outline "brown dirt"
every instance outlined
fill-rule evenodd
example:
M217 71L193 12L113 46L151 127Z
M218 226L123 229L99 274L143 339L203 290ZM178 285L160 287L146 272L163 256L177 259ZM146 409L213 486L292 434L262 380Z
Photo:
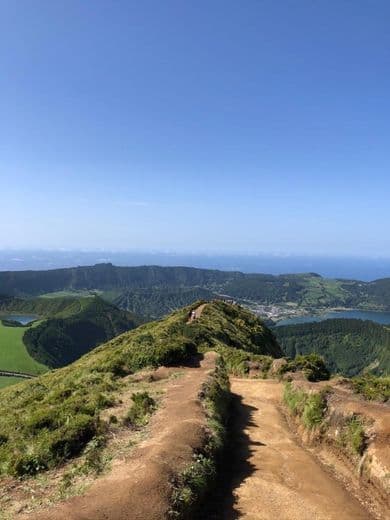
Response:
M192 322L200 317L204 309L207 304L205 303L206 304L202 304L195 309L195 313L194 317L190 316L189 320L188 318L188 323L192 323Z
M250 520L270 519L287 520L365 520L372 518L367 510L336 480L332 477L309 451L303 448L289 428L279 407L281 402L282 386L278 381L265 380L232 379L232 388L235 398L235 418L233 426L234 435L231 448L232 462L229 471L233 477L231 486L220 506L220 513L212 517L227 520L242 518Z
M170 481L174 475L191 462L194 451L202 446L205 436L205 417L198 395L207 374L215 367L216 353L206 353L198 368L185 368L183 376L170 385L162 406L151 420L149 437L135 449L128 460L117 461L109 474L97 480L84 495L72 498L45 511L28 515L18 515L19 519L53 520L160 520L168 517L171 490Z

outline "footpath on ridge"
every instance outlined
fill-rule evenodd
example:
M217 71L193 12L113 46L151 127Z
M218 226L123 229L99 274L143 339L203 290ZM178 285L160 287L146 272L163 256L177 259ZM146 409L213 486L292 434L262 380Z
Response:
M207 352L197 367L181 367L183 375L169 384L161 407L152 417L148 436L134 451L128 459L117 461L108 474L96 480L85 494L71 498L47 510L17 517L29 520L160 520L168 518L172 488L170 484L171 478L192 461L194 452L202 447L205 437L205 414L199 398L199 393L208 375L215 367L217 356L215 352Z
M240 518L250 520L368 520L373 518L370 514L316 459L310 452L302 447L292 432L279 408L282 396L282 384L274 380L262 380L233 378L231 382L234 402L229 460L225 460L225 470L229 481L222 484L215 497L215 504L207 519L231 520Z

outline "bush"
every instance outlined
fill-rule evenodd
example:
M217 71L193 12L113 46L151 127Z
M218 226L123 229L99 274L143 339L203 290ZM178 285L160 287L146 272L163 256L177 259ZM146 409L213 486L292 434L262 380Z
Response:
M301 418L304 425L307 429L312 429L320 426L323 421L327 407L326 392L323 391L318 393L307 393L300 389L295 389L290 381L285 384L284 390L283 399L292 414Z
M326 403L326 399L323 393L312 393L308 395L304 408L303 412L302 417L303 422L306 428L311 429L317 427L322 423L325 413L327 407Z
M378 377L371 375L363 375L365 376L356 377L351 380L354 392L361 394L365 399L372 400L378 400L383 402L387 402L390 398L390 377Z
M341 445L349 452L355 455L361 456L365 450L366 444L366 436L364 426L359 416L353 415L352 417L348 418L342 427L340 438Z
M288 363L282 366L280 370L280 374L283 374L287 372L291 372L302 371L307 379L312 382L325 380L329 380L330 376L330 373L325 364L324 359L320 356L314 353L307 355L299 355L293 360L288 361Z

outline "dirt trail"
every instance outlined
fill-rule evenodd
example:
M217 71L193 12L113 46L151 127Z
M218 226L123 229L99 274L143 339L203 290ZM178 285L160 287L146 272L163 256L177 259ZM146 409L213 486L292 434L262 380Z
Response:
M301 447L289 429L279 408L282 390L282 385L276 381L266 380L232 379L232 388L235 398L235 416L232 446L232 461L228 471L233 475L229 490L224 490L228 498L222 501L220 513L211 516L225 520L243 518L250 520L364 520L372 518L359 502L346 491L340 483L333 479L308 451Z
M42 520L161 520L168 517L170 494L170 479L186 465L191 462L193 451L203 445L205 434L205 416L198 396L201 386L209 371L214 368L217 355L210 351L204 357L199 367L185 368L185 374L170 385L161 407L152 418L149 437L136 448L128 460L117 460L109 474L97 480L84 495L72 498L45 511L38 513L18 516L18 518Z
M194 315L191 314L191 315L188 320L188 323L192 323L192 322L200 317L207 303L204 303L197 307L194 311Z

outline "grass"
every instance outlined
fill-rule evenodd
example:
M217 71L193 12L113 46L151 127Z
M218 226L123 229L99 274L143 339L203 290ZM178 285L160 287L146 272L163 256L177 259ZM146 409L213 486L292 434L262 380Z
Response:
M200 342L204 349L246 347L259 354L267 354L279 351L272 335L251 313L219 302L208 305L201 317L192 324L187 324L189 310L197 305L182 309L162 320L151 322L125 333L98 347L72 364L39 377L2 390L0 402L0 435L3 441L0 447L0 474L20 475L36 473L56 466L82 452L87 444L96 436L106 436L108 420L102 418L102 412L114 405L123 387L123 378L139 369L164 365L180 364L194 355Z
M207 415L208 437L203 448L194 454L192 463L176 476L173 483L172 498L172 508L170 512L170 518L178 519L199 518L203 516L197 510L206 502L206 494L211 496L217 475L219 458L223 451L226 435L225 425L227 420L230 401L230 390L228 374L223 358L220 358L215 371L205 383L201 393L203 405Z
M364 375L351 379L352 386L355 393L361 394L365 399L372 400L377 400L383 402L387 402L390 398L390 376L384 377L378 377L371 375Z
M71 298L88 297L92 297L103 293L103 291L97 290L64 290L62 291L58 291L47 293L40 295L40 298Z
M133 403L124 420L124 423L129 426L132 426L138 428L144 426L148 423L150 415L155 411L156 407L156 401L147 393L149 392L137 392L132 395L132 399Z
M0 343L1 347L0 352L0 370L22 372L28 373L34 375L41 374L47 370L45 366L37 362L29 355L23 342L23 338L26 328L24 327L10 327L4 326L0 321Z
M295 359L291 360L286 364L281 366L280 370L280 374L291 372L302 371L308 381L314 382L315 381L329 380L330 376L329 370L326 367L324 359L315 353L304 355L298 355Z
M299 417L307 429L311 429L318 428L323 422L327 407L326 396L326 392L306 392L301 389L296 389L291 382L286 382L284 389L283 400L293 415Z
M20 382L25 381L25 379L24 378L12 377L0 376L0 389L13 385Z

